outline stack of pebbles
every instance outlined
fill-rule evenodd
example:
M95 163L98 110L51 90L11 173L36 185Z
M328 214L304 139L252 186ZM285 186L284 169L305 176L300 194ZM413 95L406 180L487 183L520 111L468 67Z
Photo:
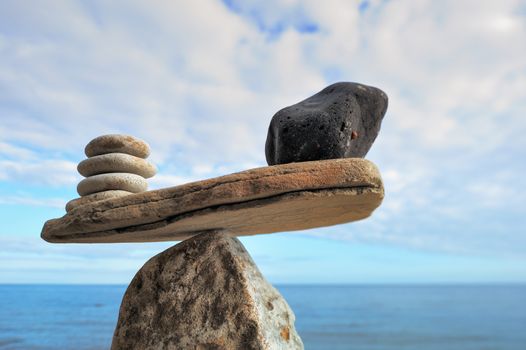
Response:
M111 134L98 137L89 142L85 149L85 153L88 158L79 163L77 168L79 173L86 177L77 185L77 192L81 197L67 203L66 210L68 212L77 207L93 202L142 192L147 190L147 183L145 179L154 176L156 172L156 167L145 159L150 155L149 145L140 139L126 135Z

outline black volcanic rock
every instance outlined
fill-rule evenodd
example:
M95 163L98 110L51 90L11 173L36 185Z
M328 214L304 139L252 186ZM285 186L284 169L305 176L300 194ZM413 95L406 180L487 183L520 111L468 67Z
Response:
M386 111L388 103L387 95L380 89L356 83L341 82L330 85L318 93L294 105L285 108L277 112L272 118L268 132L265 149L266 158L269 165L338 158L364 157L377 137L383 117Z

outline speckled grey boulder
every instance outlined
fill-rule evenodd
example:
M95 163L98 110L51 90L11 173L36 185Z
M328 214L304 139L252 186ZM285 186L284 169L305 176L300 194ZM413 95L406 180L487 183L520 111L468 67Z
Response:
M126 196L134 193L131 192L119 190L110 190L106 191L90 194L79 198L74 199L70 201L66 204L66 211L68 212L76 208L89 203L101 201L106 199Z
M285 108L277 112L273 117L269 126L265 149L266 158L269 165L339 158L364 157L377 137L383 117L387 109L388 101L387 95L379 89L357 83L341 82L329 86L318 93L294 105Z
M110 134L97 137L88 143L84 150L87 157L91 157L103 154L112 153L123 153L135 156L141 158L147 158L150 153L150 147L146 142L138 138L129 135Z
M138 175L126 173L109 173L96 175L84 179L77 185L77 191L79 195L83 196L98 192L110 190L120 190L135 193L142 192L147 190L147 183L145 179Z
M109 153L88 158L79 163L77 168L79 173L86 177L99 174L120 172L123 173L130 173L139 175L145 178L149 178L155 175L156 171L156 167L145 159L122 153Z
M112 350L155 349L186 349L247 350L304 349L294 326L295 315L279 292L266 281L239 240L218 232L207 232L184 241L151 258L133 278L123 298L111 348Z

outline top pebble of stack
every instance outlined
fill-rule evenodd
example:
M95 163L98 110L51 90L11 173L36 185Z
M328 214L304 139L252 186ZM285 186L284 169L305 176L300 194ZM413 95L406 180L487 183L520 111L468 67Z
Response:
M150 149L147 143L137 138L128 135L112 134L108 134L96 138L89 142L85 148L85 153L87 157L91 157L104 154L113 153L123 153L135 156L141 158L147 158L150 154Z

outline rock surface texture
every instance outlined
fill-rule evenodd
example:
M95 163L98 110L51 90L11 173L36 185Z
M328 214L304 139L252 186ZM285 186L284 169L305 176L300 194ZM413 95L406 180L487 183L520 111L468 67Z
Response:
M78 184L77 189L79 195L83 196L104 191L115 190L127 191L134 193L142 192L147 190L147 183L145 179L139 175L128 173L105 173L101 174L93 175L84 179Z
M66 205L66 211L68 212L79 206L85 205L89 203L97 202L102 200L119 197L126 196L133 194L134 193L126 191L118 190L110 190L106 191L95 193L88 195L69 201Z
M156 167L145 159L122 153L110 153L108 154L100 155L88 158L79 163L77 169L80 174L87 177L98 174L119 172L120 173L130 173L139 175L145 178L149 178L155 175L156 171Z
M137 242L181 240L207 230L226 230L233 235L246 235L299 230L345 223L366 218L381 204L384 192L380 173L374 164L365 159L350 158L286 164L253 169L220 177L152 191L86 204L71 211L61 218L47 221L42 232L42 238L50 242L69 243Z
M155 166L144 159L150 154L150 149L147 143L133 136L125 135L110 134L97 137L88 143L85 149L85 153L89 157L79 163L77 169L80 174L86 177L77 185L77 192L81 197L70 201L66 205L66 211L69 212L84 205L112 198L122 197L131 193L146 192L148 185L145 179L154 176L157 170Z
M266 281L240 242L219 232L207 232L186 240L150 259L135 276L128 288L122 302L111 349L223 349L227 350L274 349L302 349L303 345L294 327L295 316L279 292Z
M107 135L103 135L96 138L89 142L85 148L85 153L87 157L91 157L103 154L114 153L123 153L132 155L141 158L147 158L150 154L150 147L145 141L129 135L113 134L109 134Z
M269 127L265 148L266 159L269 165L339 158L364 157L379 133L381 122L386 111L388 102L387 95L379 89L361 84L346 82L340 82L329 86L318 93L294 105L285 108L277 112L273 117Z

